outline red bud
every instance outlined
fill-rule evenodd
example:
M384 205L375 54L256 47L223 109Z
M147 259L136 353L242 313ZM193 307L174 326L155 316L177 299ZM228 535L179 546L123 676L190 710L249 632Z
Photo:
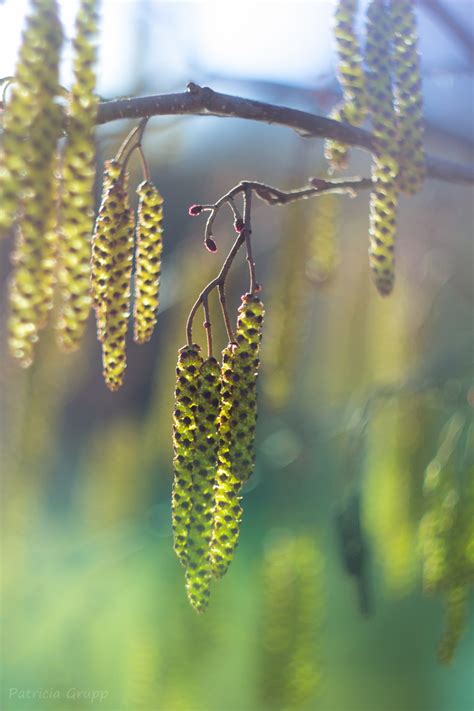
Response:
M205 245L209 252L213 253L217 252L217 246L214 240L210 237L205 240Z
M190 206L188 212L190 216L195 216L199 215L202 211L202 206L197 204L195 204Z

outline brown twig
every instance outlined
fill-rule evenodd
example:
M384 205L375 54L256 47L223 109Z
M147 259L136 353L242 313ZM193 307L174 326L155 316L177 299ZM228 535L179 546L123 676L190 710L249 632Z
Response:
M249 292L253 294L256 290L256 284L255 263L253 258L251 236L252 232L251 225L251 208L252 188L247 184L244 189L244 193L243 232L245 237L246 249L246 258L248 263L250 278Z
M240 232L226 258L218 275L206 285L199 295L192 308L188 317L186 325L187 342L190 346L193 342L192 330L194 317L199 307L208 296L213 289L217 288L218 290L225 323L230 343L234 340L229 316L227 312L224 287L226 277L236 255L245 240L244 235Z
M120 119L172 115L187 115L232 117L273 124L293 129L301 135L310 138L316 137L333 139L349 145L360 147L372 153L376 152L374 140L370 133L361 129L310 113L286 107L219 93L191 82L188 86L188 91L182 93L120 99L99 104L97 123L102 124ZM469 165L462 165L427 156L427 177L450 182L465 183L474 183L474 168Z
M235 257L241 246L245 243L250 277L250 292L253 293L258 290L251 241L251 197L253 192L262 201L270 205L284 205L302 199L307 199L325 193L347 193L352 196L356 195L358 190L372 187L372 180L367 178L353 178L329 180L318 178L310 178L308 186L297 190L284 191L258 181L243 180L218 199L214 204L194 205L191 214L198 215L206 211L210 213L206 223L204 241L208 248L213 247L211 251L216 251L211 228L220 209L225 205L229 205L233 212L238 236L226 258L218 275L206 285L197 298L189 314L186 326L187 341L190 346L193 342L192 328L195 315L200 305L206 310L209 292L217 288L226 329L230 342L234 342L234 335L226 304L225 287L226 278ZM234 203L234 198L240 194L243 195L244 210L242 219ZM206 314L205 325L209 342L210 321Z
M207 343L207 348L208 356L210 359L213 355L212 325L210 318L210 313L208 299L207 294L202 300L203 309L204 313L204 327L206 331Z

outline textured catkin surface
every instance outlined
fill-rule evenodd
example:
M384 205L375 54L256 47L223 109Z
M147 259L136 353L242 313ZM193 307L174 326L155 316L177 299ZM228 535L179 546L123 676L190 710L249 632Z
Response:
M211 550L213 572L216 577L221 577L226 571L233 557L237 545L242 515L240 491L243 483L251 476L254 465L254 440L257 414L256 403L256 382L264 311L263 304L257 295L245 294L242 298L236 329L236 345L230 345L223 351L221 399L221 405L219 415L219 434L218 467L215 488L215 500L214 523Z
M63 38L59 15L58 3L54 0L33 0L27 18L9 98L3 119L2 152L0 156L0 190L2 197L0 208L0 234L5 233L12 225L22 206L22 199L28 195L28 203L34 198L38 208L39 232L44 224L47 212L44 208L49 204L51 167L56 142L60 129L60 112L53 99L60 93L58 78L59 56Z
M126 364L126 337L130 312L130 287L133 257L133 216L128 204L127 175L122 174L120 164L111 160L106 166L102 200L95 226L92 248L91 289L96 314L98 339L102 342L102 353L104 378L109 389L116 390L122 385Z
M339 0L336 7L334 18L334 32L336 43L336 48L339 60L337 69L339 82L343 93L343 102L331 112L331 118L353 125L360 125L364 120L367 107L364 72L362 66L362 59L359 44L355 30L355 22L358 6L357 0ZM348 152L348 147L336 141L326 141L325 155L333 169L341 169L347 166Z
M58 323L58 342L64 351L75 350L79 345L91 307L91 298L89 292L90 254L94 212L95 151L94 131L99 97L95 96L96 79L94 68L97 56L96 40L98 17L96 0L81 0L76 20L73 48L73 60L74 82L68 97L67 116L69 131L64 151L62 170L60 239L59 244L59 280L61 296L61 306Z
M372 165L372 175L375 185L370 197L369 260L375 285L381 295L387 295L392 291L395 277L394 266L394 254L398 197L396 183L398 168L397 158L398 152L397 124L392 92L390 44L391 27L389 14L382 0L372 0L367 10L366 75L367 92L373 130L378 150Z
M54 99L59 93L58 75L59 55L63 37L58 15L58 5L54 1L38 0L32 4L24 33L10 98L3 121L3 147L0 159L0 190L2 194L2 203L0 207L0 232L6 231L17 221L17 231L13 256L14 269L10 282L9 348L12 355L25 367L31 364L39 328L44 327L51 300L51 241L44 238L51 224L56 178L54 168L56 143L60 133L60 110Z
M144 181L138 186L137 191L139 197L138 218L136 233L135 272L134 338L137 343L144 343L151 338L157 319L157 312L159 304L159 285L161 270L163 203L163 199L156 187L150 181Z
M194 457L192 479L192 504L188 535L187 556L186 587L189 600L197 612L203 612L207 607L209 601L211 577L212 572L210 550L212 531L218 438L217 421L219 412L220 384L220 366L214 358L207 358L200 369L198 391L197 395L196 426L194 437Z
M198 409L200 378L200 373L203 362L199 346L194 344L180 349L177 362L176 373L175 403L173 417L173 440L174 456L173 460L174 474L172 497L172 521L174 541L174 549L181 563L186 567L188 562L188 534L191 521L191 512L193 493L193 475L195 450L196 420Z
M413 194L421 189L425 174L425 165L423 143L423 103L421 87L421 76L420 59L417 46L417 29L415 11L415 3L411 0L390 0L390 12L393 40L393 64L395 84L394 88L395 106L397 114L399 143L399 170L397 178L397 186L401 192Z

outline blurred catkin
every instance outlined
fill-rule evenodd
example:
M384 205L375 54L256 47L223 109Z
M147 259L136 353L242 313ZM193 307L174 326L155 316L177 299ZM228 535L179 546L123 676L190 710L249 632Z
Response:
M161 270L163 199L156 187L149 181L143 181L136 190L139 196L138 219L136 230L135 268L134 340L138 343L144 343L150 340L156 323L159 303L159 283Z
M21 212L23 202L35 204L36 210L30 207L29 219L36 219L39 235L44 224L50 200L50 179L53 156L60 130L60 110L54 99L61 93L58 81L59 56L63 40L62 29L59 18L59 8L56 0L33 0L21 41L18 60L11 86L11 93L3 117L2 152L0 156L0 190L2 197L0 208L0 232L4 233L10 228Z
M313 538L308 533L295 536L287 535L274 541L266 553L262 572L262 595L260 695L262 708L275 710L296 711L310 707L321 684L321 670L318 655L322 646L320 640L323 611L322 557Z
M56 99L60 91L58 80L59 57L63 39L57 4L54 0L38 0L33 2L23 35L10 97L5 111L3 123L3 146L0 161L0 189L2 196L0 211L0 231L6 231L17 221L17 231L13 257L14 267L10 282L10 299L9 340L10 352L25 367L31 364L39 329L45 325L46 317L51 305L51 290L52 252L50 239L45 239L45 233L50 233L53 216L56 175L54 169L56 144L60 134L61 111Z
M358 6L357 0L339 0L336 6L334 32L338 57L338 78L343 94L343 102L331 112L331 118L356 126L360 125L364 120L367 108L364 72L362 66L362 57L355 29L355 22ZM325 155L333 169L346 168L349 150L346 145L334 140L327 140L325 147Z
M238 540L242 510L240 503L240 489L252 473L254 465L254 442L257 414L257 399L256 386L264 310L263 303L257 295L247 293L242 298L235 335L236 343L230 345L223 351L221 398L219 417L219 436L218 465L215 489L215 499L214 522L211 549L213 572L216 577L221 577L226 571L233 557Z
M398 197L396 183L398 168L398 143L397 126L391 77L391 19L383 0L372 0L367 10L366 79L368 102L377 151L372 164L372 178L375 184L370 196L369 261L375 286L381 295L388 295L393 289L395 275L394 270L394 253Z
M421 521L419 531L420 548L423 564L423 586L426 593L442 595L445 603L445 628L438 647L438 656L441 662L448 663L452 660L454 652L465 626L468 592L474 582L474 434L462 412L454 412L441 433L438 450L426 469L424 484L425 512Z
M264 345L265 368L262 381L265 398L274 409L280 410L287 406L292 394L296 369L298 365L305 328L305 311L308 289L306 270L309 264L312 236L307 219L307 206L301 203L288 206L282 226L282 237L275 251L275 265L269 287L268 306L268 315ZM317 208L322 196L315 201Z
M337 196L332 194L323 194L315 201L314 211L308 248L308 259L306 269L307 277L315 284L323 284L330 280L336 270L339 259L338 247L336 242L337 234L338 200Z
M97 57L96 37L98 28L97 0L81 0L76 19L73 47L73 60L74 82L68 96L67 113L68 134L63 155L61 197L61 223L59 280L62 302L58 325L58 341L64 351L75 350L79 345L91 307L91 299L89 291L90 259L90 245L93 228L94 208L95 154L94 130L99 98L95 95L96 79L94 67Z
M384 408L372 415L367 434L367 457L364 481L364 519L376 560L381 567L383 583L388 591L395 596L403 596L411 590L416 579L418 558L417 551L417 517L413 505L419 480L411 465L412 451L411 434L416 425L417 412L393 399L384 403ZM424 433L420 433L420 441Z
M423 101L421 87L421 76L420 59L417 47L417 30L414 0L390 0L390 8L393 38L394 95L398 129L399 149L398 157L399 167L397 186L400 191L410 194L414 194L421 189L425 173L425 165L423 143L424 126L423 121Z

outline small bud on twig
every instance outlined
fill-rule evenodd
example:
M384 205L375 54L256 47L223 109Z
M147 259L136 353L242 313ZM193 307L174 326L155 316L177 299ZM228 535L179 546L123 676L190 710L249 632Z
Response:
M199 215L202 211L202 206L197 204L194 204L189 207L188 214L191 216L195 216Z
M217 252L217 246L215 242L212 238L213 237L207 237L205 241L205 245L207 249L209 252L213 253Z

